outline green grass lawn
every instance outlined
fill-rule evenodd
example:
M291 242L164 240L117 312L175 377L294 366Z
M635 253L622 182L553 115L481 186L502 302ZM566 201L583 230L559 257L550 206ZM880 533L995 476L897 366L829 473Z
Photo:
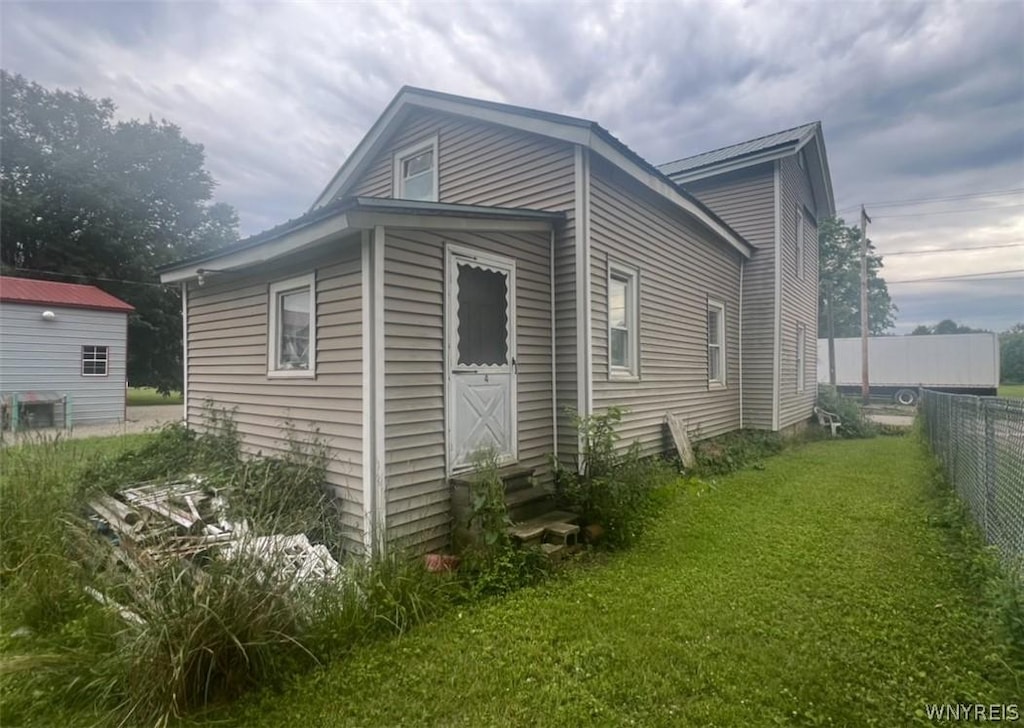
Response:
M169 395L162 395L153 388L143 387L129 387L127 395L127 406L171 405L183 403L183 398L181 393L173 393Z
M935 524L940 504L930 489L929 463L910 437L871 440L818 442L768 460L764 470L749 470L724 478L703 494L677 492L655 531L633 550L506 598L462 609L397 638L366 646L315 674L300 676L285 694L266 694L230 708L229 723L248 726L277 726L708 725L731 726L812 725L885 726L929 723L920 712L926 702L1019 703L1024 680L1005 667L964 560L953 557L950 531Z
M998 389L998 396L1003 397L1024 398L1024 384L1001 384Z

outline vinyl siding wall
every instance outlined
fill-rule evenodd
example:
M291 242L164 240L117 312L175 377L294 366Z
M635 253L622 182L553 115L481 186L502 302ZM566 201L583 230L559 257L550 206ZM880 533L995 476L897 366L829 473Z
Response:
M445 470L444 401L444 266L445 242L513 258L516 262L516 306L518 381L518 428L519 464L536 468L540 482L551 482L546 460L553 443L551 370L550 235L534 233L443 233L387 229L384 262L385 301L385 419L388 539L419 551L443 548L451 537L450 491Z
M288 450L287 422L291 424L298 439L317 437L328 447L327 481L340 501L347 542L354 551L362 550L362 384L361 267L359 238L355 237L246 271L245 276L209 275L204 287L189 284L188 329L188 417L190 425L202 427L204 405L208 400L217 407L231 409L246 452L276 455ZM269 283L313 271L316 275L317 338L316 379L273 379L267 377Z
M126 340L127 317L126 313L0 302L0 389L3 393L54 392L68 397L73 425L97 424L123 421L125 412ZM108 346L108 376L82 376L82 347L87 345ZM41 314L48 309L57 315L52 321L44 321Z
M669 446L663 418L670 410L683 418L689 430L704 438L739 428L739 323L740 257L712 235L604 161L593 158L591 182L591 262L594 401L595 412L615 404L627 408L620 430L624 444L638 439L647 453L663 451ZM609 378L607 284L609 261L639 269L640 382L614 381ZM709 389L707 371L707 302L709 297L726 304L726 385L725 389Z
M576 317L574 189L574 153L572 145L537 135L456 115L417 109L401 122L375 158L343 194L391 198L395 152L417 142L436 135L438 139L439 171L439 202L529 208L564 212L568 219L555 233L555 270L557 357L557 388L559 412L577 406L576 349ZM561 415L559 425L558 446L561 453L575 452L576 438L568 416Z
M818 252L815 203L808 175L798 163L795 155L780 160L780 184L782 247L782 286L781 313L782 321L780 381L780 430L806 420L811 416L816 396L818 291ZM804 224L804 279L798 277L796 236L797 232L796 210L798 205L806 209ZM804 392L797 392L797 324L802 324L806 327L804 362Z
M696 196L754 246L758 249L745 264L743 279L743 423L745 427L772 429L774 346L775 264L774 251L774 173L773 162L748 169L686 184L686 189Z

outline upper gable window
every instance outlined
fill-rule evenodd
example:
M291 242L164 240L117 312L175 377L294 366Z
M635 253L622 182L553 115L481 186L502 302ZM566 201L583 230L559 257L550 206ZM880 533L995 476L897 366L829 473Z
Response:
M436 136L404 148L394 154L393 198L399 199L438 202L438 140Z

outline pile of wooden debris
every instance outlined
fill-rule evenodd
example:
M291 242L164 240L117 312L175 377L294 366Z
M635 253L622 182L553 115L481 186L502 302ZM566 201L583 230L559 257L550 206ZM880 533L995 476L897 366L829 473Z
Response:
M247 555L275 566L283 577L295 577L300 580L333 578L341 568L325 546L311 544L304 534L256 535L244 520L230 520L229 499L225 493L205 485L201 477L193 475L179 482L142 484L123 488L112 495L102 495L90 501L88 518L107 539L138 566L162 563L169 559L194 559L200 556L219 556L226 559Z

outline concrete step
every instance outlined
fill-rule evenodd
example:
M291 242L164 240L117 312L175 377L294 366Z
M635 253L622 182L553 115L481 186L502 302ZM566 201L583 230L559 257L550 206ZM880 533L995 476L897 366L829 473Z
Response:
M578 514L566 511L548 510L543 515L516 523L509 528L509 534L514 540L527 545L538 545L545 542L574 546L578 545L580 528L577 524L579 518Z
M562 544L568 547L576 546L579 542L580 527L578 525L561 522L553 522L545 525L544 528L545 533L544 540L550 543Z

